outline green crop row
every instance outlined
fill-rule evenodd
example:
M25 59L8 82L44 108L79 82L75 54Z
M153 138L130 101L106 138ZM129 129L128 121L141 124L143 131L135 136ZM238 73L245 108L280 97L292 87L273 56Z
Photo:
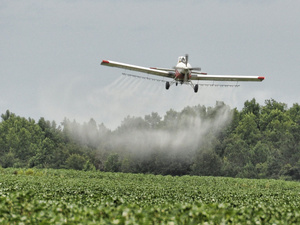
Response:
M300 195L300 184L296 182L290 182L274 180L260 180L238 179L219 177L208 177L186 176L179 177L136 174L93 172L87 172L68 170L29 170L0 169L0 224L132 224L296 224L300 223Z

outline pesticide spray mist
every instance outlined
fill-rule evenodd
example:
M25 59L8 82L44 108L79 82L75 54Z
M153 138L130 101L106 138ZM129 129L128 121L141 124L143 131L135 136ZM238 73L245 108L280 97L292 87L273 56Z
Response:
M139 153L143 152L145 153L152 149L159 149L162 151L170 151L175 153L184 152L195 151L204 143L210 141L206 138L216 137L221 130L231 121L232 115L231 110L226 105L222 104L221 105L207 109L203 106L187 107L179 113L173 110L168 111L162 120L155 124L154 126L145 120L152 116L158 117L156 113L146 116L144 120L141 118L127 117L119 128L114 132L114 136L111 140L111 145L118 146L125 146L133 152Z
M163 82L153 82L141 79L120 76L113 82L104 87L100 87L89 90L85 96L81 95L80 98L72 99L78 89L78 84L73 86L69 85L68 90L60 89L56 95L49 95L47 99L42 99L48 112L59 112L69 119L78 121L79 116L74 117L74 112L89 113L85 115L80 115L80 118L92 118L105 124L100 129L98 125L86 126L80 131L76 130L74 139L81 140L84 144L88 139L98 151L98 157L103 163L111 153L118 153L120 161L127 159L135 163L149 160L149 158L164 158L166 165L173 163L168 160L176 158L176 165L185 162L192 163L196 151L203 151L203 146L210 146L219 133L231 120L232 114L228 106L221 104L205 107L206 103L216 102L216 98L227 96L230 98L234 93L231 88L202 87L196 95L188 85L172 86L169 91L165 90ZM62 100L67 101L68 104L63 104ZM43 96L47 98L47 91ZM72 113L67 113L69 108ZM60 96L66 96L63 100ZM59 95L59 91L64 92Z
M120 126L105 139L106 149L108 149L107 156L113 153L118 154L122 167L121 172L130 172L179 175L190 174L196 174L198 156L212 150L217 142L219 132L230 123L232 116L231 110L225 105L220 103L213 108L206 108L203 106L187 107L180 112L169 110L163 118L160 118L157 113L153 113L144 117L129 117L125 118ZM212 168L211 173L215 173Z

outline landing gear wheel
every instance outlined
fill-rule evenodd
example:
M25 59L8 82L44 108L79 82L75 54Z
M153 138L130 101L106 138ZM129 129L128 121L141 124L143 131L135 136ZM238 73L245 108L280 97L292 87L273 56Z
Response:
M197 93L198 91L198 85L197 83L194 87L194 92Z
M169 89L170 85L171 84L167 81L165 86L167 90Z

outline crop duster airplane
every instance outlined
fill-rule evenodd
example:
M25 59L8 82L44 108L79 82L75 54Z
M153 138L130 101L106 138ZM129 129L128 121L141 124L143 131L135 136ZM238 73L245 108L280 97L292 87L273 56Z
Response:
M133 65L118 62L107 60L102 60L101 65L121 68L150 74L159 76L174 79L171 81L166 81L165 88L169 89L172 84L178 85L178 83L183 84L190 84L193 88L196 94L198 90L198 84L193 84L192 80L209 81L252 81L261 82L266 78L262 76L252 76L230 75L209 75L206 73L201 72L200 73L201 69L197 67L192 67L188 62L188 56L187 54L184 56L179 56L177 65L173 68L158 68L150 67L150 68Z

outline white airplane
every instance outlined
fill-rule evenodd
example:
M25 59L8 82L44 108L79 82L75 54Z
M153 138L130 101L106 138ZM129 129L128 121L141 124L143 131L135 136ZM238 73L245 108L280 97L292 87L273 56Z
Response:
M150 67L150 68L133 65L118 62L107 60L102 60L101 65L121 68L150 74L170 78L174 80L170 81L167 81L165 86L167 90L174 82L177 86L179 81L180 84L190 84L193 88L196 94L198 90L198 84L193 85L192 80L228 81L256 81L261 82L266 78L262 76L255 76L221 75L208 75L207 73L199 72L202 70L199 68L193 68L188 62L188 56L187 54L184 56L179 56L177 65L173 69L164 68L158 68Z

